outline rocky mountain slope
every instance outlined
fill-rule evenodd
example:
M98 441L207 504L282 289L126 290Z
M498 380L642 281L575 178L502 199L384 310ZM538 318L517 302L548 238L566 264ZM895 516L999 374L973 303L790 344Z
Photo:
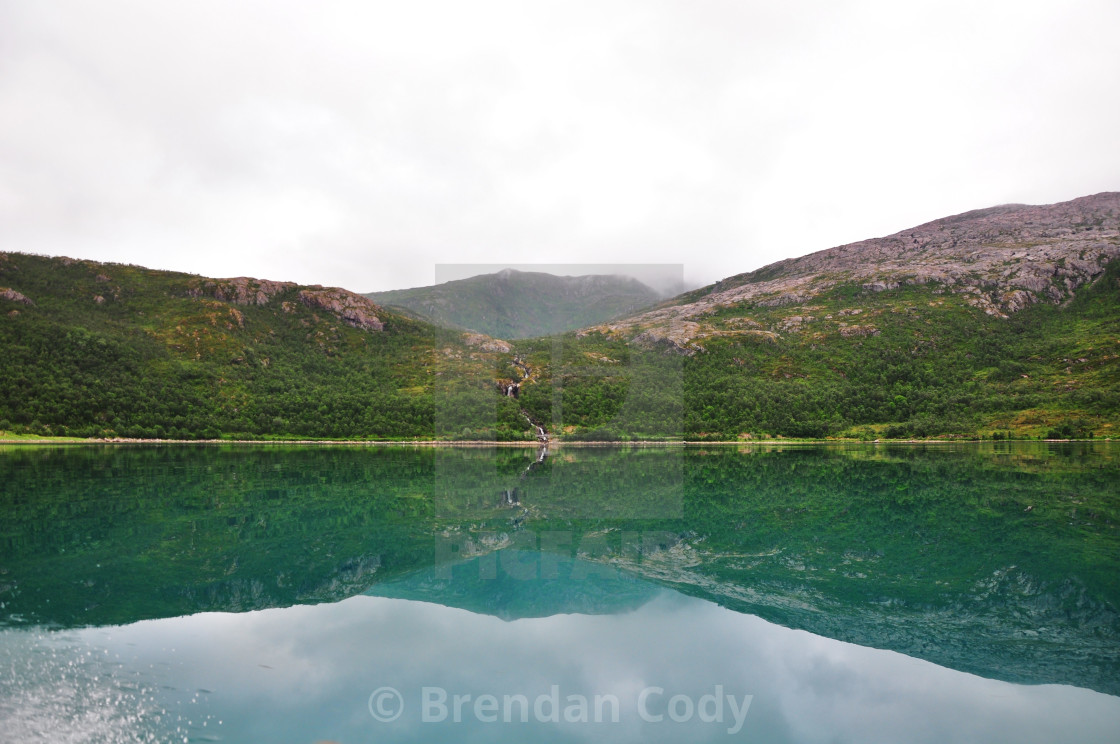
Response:
M1120 193L1109 192L1048 206L1004 205L944 218L891 235L850 244L779 262L750 273L737 275L684 295L654 310L613 323L599 325L591 330L631 336L646 333L645 339L666 341L691 354L710 334L751 333L758 330L745 317L728 325L710 321L712 315L732 309L808 308L817 299L842 286L863 290L863 295L906 287L928 285L936 292L956 296L989 315L1002 318L1037 303L1059 304L1069 300L1078 288L1101 276L1107 263L1120 256ZM835 317L822 318L800 313L790 314L772 332L791 331L843 333L845 328L859 327L848 335L870 334L874 329ZM863 298L857 295L850 304L856 310Z
M550 416L571 435L610 439L681 431L689 439L743 439L776 437L1084 436L1120 434L1120 260L1120 193L1106 193L1048 206L1001 206L942 219L891 235L783 261L674 298L647 312L580 330L556 359L555 345L518 344L516 349L540 369L537 389L525 385L522 401L541 420ZM681 360L675 367L663 359L675 355Z
M531 338L569 331L621 317L653 305L661 298L655 290L630 277L611 275L561 276L538 272L526 272L507 269L500 272L447 282L434 286L374 293L365 296L380 304L404 308L426 320L442 326L466 329L505 339Z

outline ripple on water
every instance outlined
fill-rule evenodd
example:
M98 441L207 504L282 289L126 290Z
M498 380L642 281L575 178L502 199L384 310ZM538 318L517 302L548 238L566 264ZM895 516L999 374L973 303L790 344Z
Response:
M120 744L195 740L193 723L173 711L169 713L166 694L158 694L159 685L139 670L129 669L115 652L92 646L72 632L55 632L38 629L0 629L0 730L5 741L28 743L74 744L89 742Z

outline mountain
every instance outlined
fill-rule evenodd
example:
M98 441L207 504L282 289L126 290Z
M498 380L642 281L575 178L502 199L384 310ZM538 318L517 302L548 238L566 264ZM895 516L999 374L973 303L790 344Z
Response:
M1048 206L1007 205L948 217L898 233L783 261L674 298L649 309L554 336L508 340L434 325L345 290L246 278L218 279L70 259L0 252L0 430L19 434L191 438L425 438L533 441L538 426L566 440L671 439L717 441L774 438L1073 437L1120 435L1120 193L1106 193ZM576 308L613 306L597 318L637 305L640 284L608 277L564 278L507 272L451 284L472 290L430 300L442 309L534 307L520 322L553 315L577 322ZM513 339L531 331L503 314L504 336Z
M0 431L89 437L176 438L421 438L462 436L464 429L483 438L532 438L516 405L496 395L491 380L497 359L510 346L479 335L440 333L441 355L434 354L437 328L387 309L347 290L248 278L214 279L124 265L0 252Z
M548 556L546 577L539 574L542 561L540 552L509 549L501 550L430 569L420 570L386 583L376 584L364 593L371 596L425 601L495 616L507 621L530 617L547 617L559 614L614 614L636 609L653 598L660 590L656 585L613 570L607 570L600 564L563 555Z
M539 371L532 385L522 386L522 404L544 421L559 408L570 435L609 439L683 432L690 439L738 439L787 437L1072 436L1120 434L1120 256L1120 193L1106 193L1048 206L1006 205L945 218L901 232L784 261L687 293L644 313L583 329L568 341L558 361L551 345L520 344L518 348ZM676 367L661 358L676 356Z
M380 305L403 308L430 322L443 326L470 330L505 339L531 338L570 331L628 315L655 304L661 297L656 291L633 278L616 275L557 276L551 274L505 269L499 272L446 282L435 286L371 293L364 295Z
M1104 274L1105 265L1120 255L1120 193L1104 193L1050 206L1005 205L944 218L888 236L854 243L771 264L754 272L736 275L674 299L659 309L605 327L609 333L633 329L653 330L652 339L664 340L687 352L703 347L702 337L728 333L713 316L751 308L763 310L787 307L817 310L812 303L846 287L853 307L873 294L908 287L930 287L934 293L955 295L986 314L1001 318L1038 303L1060 304L1069 300L1077 289ZM814 329L828 334L854 324L838 321ZM801 316L796 325L807 326L819 318ZM864 334L874 331L861 324Z

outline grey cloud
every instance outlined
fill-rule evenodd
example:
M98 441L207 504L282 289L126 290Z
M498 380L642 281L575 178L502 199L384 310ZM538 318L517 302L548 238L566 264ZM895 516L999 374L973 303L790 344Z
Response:
M1120 25L1120 8L1105 0L1065 3L906 3L805 1L787 4L724 2L415 2L200 2L177 4L117 0L70 2L0 4L0 240L4 248L130 262L213 275L248 274L374 290L428 283L435 264L557 262L684 263L688 281L708 282L785 257L897 230L950 213L1006 201L1049 202L1118 187L1120 113L1110 30Z

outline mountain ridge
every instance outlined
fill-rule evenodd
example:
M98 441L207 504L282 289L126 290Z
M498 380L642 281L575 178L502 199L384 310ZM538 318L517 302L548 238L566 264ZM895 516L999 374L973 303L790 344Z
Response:
M771 307L804 304L842 282L856 283L873 292L909 285L941 284L956 293L973 295L967 301L990 315L1001 317L1042 301L1058 303L1069 299L1075 290L1103 273L1105 265L1120 255L1120 192L1106 192L1053 205L1002 205L938 219L882 237L855 242L780 261L749 272L733 276L660 304L657 309L589 329L615 333L637 326L659 328L696 319L715 310L747 302ZM659 336L681 347L703 329L691 327ZM971 235L961 235L961 227L971 228ZM917 256L926 258L922 263L912 263Z
M562 276L541 272L529 272L506 268L501 271L429 286L370 293L363 295L380 304L403 308L429 322L507 339L552 335L613 319L652 305L662 297L654 290L634 278L618 275L598 275Z
M1120 194L1109 192L1054 205L993 207L944 218L896 233L786 260L732 277L627 317L554 336L506 341L483 334L441 329L346 290L240 277L222 279L70 259L0 252L0 429L18 434L159 438L420 438L534 441L538 424L562 439L689 439L702 441L790 437L919 438L945 436L1080 437L1120 433L1120 224Z

